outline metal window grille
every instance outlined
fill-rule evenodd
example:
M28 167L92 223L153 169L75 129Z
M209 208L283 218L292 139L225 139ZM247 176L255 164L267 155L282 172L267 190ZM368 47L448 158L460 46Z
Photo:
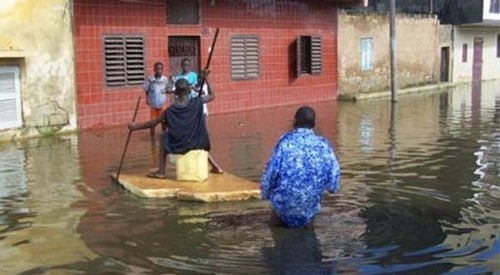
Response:
M311 60L311 74L320 74L322 70L322 42L321 37L311 37L311 54L310 52Z
M311 36L299 36L297 40L297 71L298 75L309 74L317 75L321 74L322 68L322 41L321 37Z
M231 77L236 80L243 79L251 79L258 78L259 74L259 40L257 36L232 36L230 40L230 47Z
M106 36L104 39L104 50L105 76L106 86L110 87L125 86L140 85L144 83L145 70L144 53L144 38L140 36Z
M198 0L167 0L166 3L167 8L166 17L167 24L199 24L199 4Z

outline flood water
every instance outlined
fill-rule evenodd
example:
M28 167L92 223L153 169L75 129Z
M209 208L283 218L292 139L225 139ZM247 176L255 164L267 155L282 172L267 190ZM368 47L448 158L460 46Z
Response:
M465 86L449 91L400 96L396 107L392 108L388 98L351 102L332 102L311 104L317 111L317 131L328 138L335 147L342 171L340 192L335 195L325 195L322 210L315 220L314 229L294 230L268 228L268 202L254 201L204 204L163 199L141 199L127 192L110 180L109 173L117 169L127 133L125 128L83 132L75 135L36 139L0 145L0 274L150 273L183 274L201 273L212 274L379 274L383 273L452 274L476 274L500 272L500 83L486 82L480 87ZM256 182L279 136L290 127L297 105L270 109L210 116L209 126L214 156L226 171ZM144 169L144 174L155 165L157 146L151 146L148 131L134 132L123 169Z

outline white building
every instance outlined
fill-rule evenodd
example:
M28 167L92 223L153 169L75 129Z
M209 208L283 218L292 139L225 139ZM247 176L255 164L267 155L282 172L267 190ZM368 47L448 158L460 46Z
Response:
M450 59L452 69L451 76L453 82L463 82L481 80L500 79L500 0L486 0L480 1L458 0L448 2L441 12L441 22L444 24L452 24L453 54L451 61Z

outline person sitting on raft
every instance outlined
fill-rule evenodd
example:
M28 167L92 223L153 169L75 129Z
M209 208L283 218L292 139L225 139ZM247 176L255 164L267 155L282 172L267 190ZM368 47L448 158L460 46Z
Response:
M162 122L166 124L168 130L163 133L160 147L160 151L157 171L148 174L148 177L159 178L166 178L166 169L165 167L167 154L184 154L191 150L203 150L210 151L210 143L203 112L203 104L213 101L215 97L213 91L209 91L208 96L189 99L189 95L191 88L187 80L183 79L179 79L175 84L175 94L178 98L161 115L155 119L140 123L131 122L128 126L131 131L151 128ZM212 167L212 171L222 171L221 167Z

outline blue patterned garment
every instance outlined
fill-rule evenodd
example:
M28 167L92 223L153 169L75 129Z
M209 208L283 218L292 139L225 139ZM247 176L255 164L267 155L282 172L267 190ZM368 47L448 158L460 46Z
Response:
M326 139L315 134L312 129L302 128L297 128L281 136L263 173L261 181L261 197L265 200L270 199L273 210L284 224L289 227L296 228L306 226L320 210L322 193L325 189L331 192L336 192L339 186L340 170L339 165L332 148Z

